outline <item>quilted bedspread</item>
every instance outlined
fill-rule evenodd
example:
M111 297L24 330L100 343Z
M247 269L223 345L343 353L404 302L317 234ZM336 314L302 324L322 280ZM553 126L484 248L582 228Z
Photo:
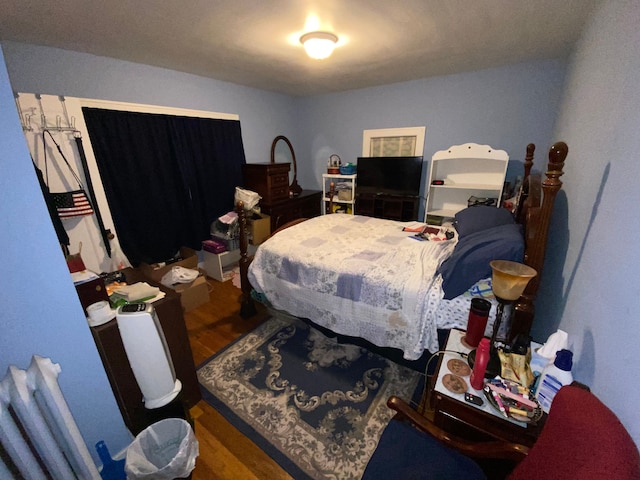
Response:
M335 214L313 218L276 234L259 247L249 269L249 280L256 291L264 294L273 307L299 317L308 319L339 334L363 338L381 347L394 347L402 350L406 359L413 360L419 358L425 349L434 352L438 349L437 332L443 295L440 276L435 274L440 264L453 252L457 238L446 241L420 241L410 238L415 234L401 231L405 223L355 215ZM468 307L462 307L465 327Z

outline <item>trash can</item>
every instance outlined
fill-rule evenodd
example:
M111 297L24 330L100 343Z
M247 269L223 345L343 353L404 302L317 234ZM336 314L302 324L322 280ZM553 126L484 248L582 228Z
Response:
M199 454L199 445L191 426L186 420L178 418L167 418L151 425L137 435L127 449L125 464L125 470L128 480L148 479L159 480L170 480L189 477L195 466L196 458Z

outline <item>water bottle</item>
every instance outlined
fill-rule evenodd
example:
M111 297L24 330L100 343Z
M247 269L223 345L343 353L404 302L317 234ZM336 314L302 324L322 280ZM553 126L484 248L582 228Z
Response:
M490 346L489 339L485 338L482 338L476 350L475 363L470 378L471 387L477 390L481 390L484 386L484 378L490 355Z
M573 380L571 371L572 367L572 359L573 353L565 348L556 352L556 357L553 363L546 366L543 370L538 381L535 394L544 412L548 413L554 397L562 386L570 384Z

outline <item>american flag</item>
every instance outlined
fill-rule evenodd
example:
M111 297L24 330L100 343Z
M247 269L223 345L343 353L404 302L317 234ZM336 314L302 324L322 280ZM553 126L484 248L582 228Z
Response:
M53 195L56 208L60 218L69 218L79 216L90 215L94 213L89 201L84 191L77 191L59 194L54 193Z

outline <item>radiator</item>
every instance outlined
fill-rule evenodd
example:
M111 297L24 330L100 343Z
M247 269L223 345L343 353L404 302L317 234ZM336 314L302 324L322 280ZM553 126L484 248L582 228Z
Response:
M43 479L67 480L72 479L93 479L100 480L100 476L70 411L58 384L58 376L61 371L59 364L54 364L50 359L34 355L29 366L25 371L12 365L8 368L6 376L0 382L0 479L8 478Z

